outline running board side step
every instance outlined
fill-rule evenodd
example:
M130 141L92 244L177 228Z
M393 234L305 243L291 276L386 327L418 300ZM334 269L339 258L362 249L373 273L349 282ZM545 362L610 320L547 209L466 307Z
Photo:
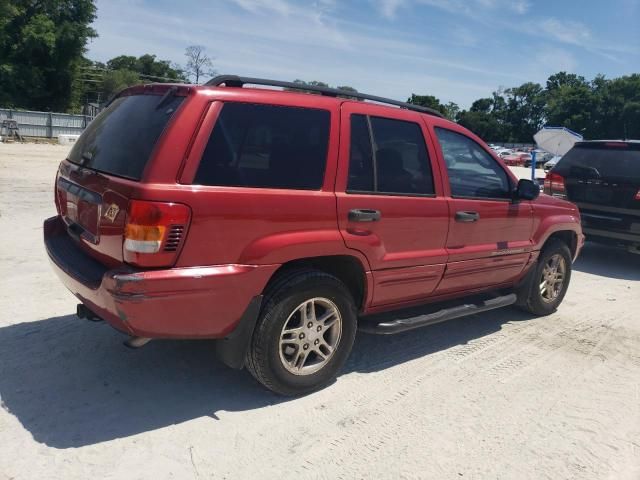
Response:
M398 318L393 320L376 323L365 318L359 325L359 330L366 333L386 335L399 333L457 318L479 313L512 305L516 303L517 298L516 294L512 293L504 296L494 297L473 303L466 303L441 309L436 311L407 318Z

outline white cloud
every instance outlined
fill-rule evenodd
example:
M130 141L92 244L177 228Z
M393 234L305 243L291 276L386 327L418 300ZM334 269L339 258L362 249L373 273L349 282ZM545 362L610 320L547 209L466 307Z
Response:
M373 0L376 6L382 16L391 19L395 18L396 14L401 7L407 9L421 5L433 7L450 13L475 17L481 12L497 13L512 12L521 15L527 13L531 6L529 0Z
M451 33L451 38L453 43L460 46L467 47L474 47L478 45L479 41L478 36L470 29L462 25L458 24L452 28Z
M540 24L540 25L543 32L561 42L576 45L584 45L590 42L592 36L591 32L587 26L579 22L571 21L562 21L555 18L549 18Z
M349 15L350 9L336 0L309 0L304 3L297 0L234 0L230 1L190 0L180 4L174 3L161 9L145 7L146 2L133 2L129 0L98 0L99 15L95 26L101 36L89 44L89 58L104 61L121 54L139 55L150 53L184 65L184 47L195 44L206 45L218 72L290 80L297 78L324 81L333 85L348 84L364 92L405 100L411 93L435 95L444 101L454 101L466 107L479 97L489 95L499 85L516 85L529 80L544 81L544 76L559 70L578 71L578 40L588 37L590 46L581 45L582 53L593 56L589 46L603 47L586 27L571 30L572 37L561 29L569 25L552 18L537 23L533 17L520 22L513 21L515 13L509 15L495 14L508 3L504 0L388 0L388 14L402 16L415 13L408 9L419 2L456 13L454 18L427 12L423 18L435 20L430 28L407 28L407 22L391 21L387 17L364 20L362 15ZM532 49L536 42L543 44Z
M273 12L283 15L288 15L290 12L292 7L287 1L283 0L232 0L232 2L236 4L248 12L255 13L262 11Z
M535 55L536 69L544 72L550 74L560 71L574 72L577 66L577 62L574 56L569 52L563 49L546 46L540 49Z
M397 12L400 7L405 5L405 0L377 0L377 6L382 16L389 18L394 18Z
M530 9L531 8L531 4L529 1L525 0L516 0L512 2L510 2L510 9L516 13L523 15L527 13Z

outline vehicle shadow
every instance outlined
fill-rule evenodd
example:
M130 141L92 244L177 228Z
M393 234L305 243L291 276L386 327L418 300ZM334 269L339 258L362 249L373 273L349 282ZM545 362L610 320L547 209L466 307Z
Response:
M354 348L344 371L372 372L382 370L421 357L451 348L499 332L505 323L530 320L536 317L515 308L502 308L495 310L464 317L393 335L376 335L359 333ZM419 313L420 307L412 309Z
M578 259L572 268L577 271L606 277L627 280L640 280L640 255L631 253L623 249L589 242L587 242L584 247Z
M216 411L245 411L294 400L280 397L266 390L253 380L248 372L231 370L217 361L211 341L154 341L138 351L122 347L124 336L103 323L95 324L68 315L32 322L12 325L0 329L0 406L15 416L37 441L55 448L73 448L129 436L205 416L217 420ZM351 357L342 373L377 371L490 334L500 329L503 323L531 318L513 309L508 308L392 336L358 335Z

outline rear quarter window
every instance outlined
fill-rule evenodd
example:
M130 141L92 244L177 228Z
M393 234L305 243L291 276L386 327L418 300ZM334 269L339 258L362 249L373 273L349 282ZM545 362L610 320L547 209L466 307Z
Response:
M218 186L228 186L319 190L323 182L328 146L330 123L330 112L325 110L257 104L225 103L206 147L194 180L195 184Z
M166 98L160 95L136 95L117 98L90 123L69 153L68 159L72 162L102 172L136 180L140 180L145 167L161 134L185 97L174 96Z

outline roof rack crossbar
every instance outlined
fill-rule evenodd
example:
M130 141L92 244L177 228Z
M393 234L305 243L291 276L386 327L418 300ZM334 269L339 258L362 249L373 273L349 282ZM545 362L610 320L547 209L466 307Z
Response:
M379 103L393 105L402 108L439 117L444 117L441 113L436 110L430 108L399 101L382 97L333 88L309 85L283 81L246 77L242 77L234 75L222 75L214 77L204 85L211 86L220 86L224 84L229 87L242 87L245 85L259 85L286 88L304 91L315 92L325 96L335 97L339 96L363 100L367 100Z

